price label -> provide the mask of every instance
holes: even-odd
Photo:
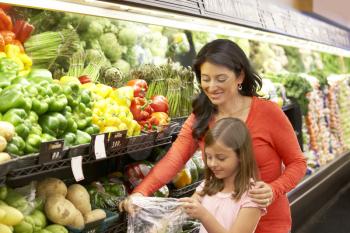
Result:
[[[107,135],[109,134],[99,134],[97,135],[93,135],[92,138],[92,146],[91,151],[94,155],[95,159],[97,160],[101,159],[106,158],[106,149]]]
[[[39,153],[39,162],[40,164],[49,162],[62,159],[63,155],[62,150],[63,152],[64,141],[63,139],[59,139],[59,140],[44,142],[41,143]]]
[[[120,131],[112,132],[109,134],[108,145],[108,150],[111,154],[112,153],[116,151],[121,148],[125,147],[126,145],[126,136],[127,132],[125,129],[124,131]]]
[[[85,179],[84,176],[82,166],[82,156],[71,157],[71,166],[73,175],[76,181],[77,182],[78,182]]]

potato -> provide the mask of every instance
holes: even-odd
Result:
[[[13,137],[15,134],[15,128],[11,123],[3,121],[0,121],[0,136],[3,136],[6,140],[7,142],[11,141]]]
[[[38,183],[37,190],[38,197],[42,198],[44,200],[49,196],[53,194],[57,194],[61,195],[65,197],[67,193],[67,187],[64,182],[59,179],[55,178],[46,178],[46,179]]]
[[[9,154],[4,152],[0,152],[0,164],[8,162],[10,159],[11,161],[11,158]]]
[[[76,208],[84,215],[86,213],[91,212],[90,196],[89,195],[88,191],[82,185],[78,184],[74,184],[70,186],[69,186],[66,198],[73,203]]]
[[[78,211],[77,210],[75,217],[74,216],[74,221],[68,226],[70,226],[77,229],[83,229],[85,225],[84,223],[84,219],[82,214]]]
[[[6,137],[0,136],[0,152],[2,152],[6,149],[7,145],[7,142],[5,138]]]
[[[5,216],[1,219],[1,223],[6,224],[4,225],[12,226],[16,225],[22,221],[24,217],[22,213],[18,210],[10,206],[5,205],[1,205],[0,208],[2,210],[5,212]]]
[[[106,218],[106,214],[104,210],[100,209],[94,209],[96,210],[92,210],[92,211],[85,214],[84,217],[85,224],[96,221],[102,219]]]
[[[48,219],[52,221],[54,223],[63,225],[67,226],[73,224],[74,221],[78,211],[71,202],[64,198],[64,196],[57,194],[53,195],[50,195],[47,199],[45,205],[45,213]]]

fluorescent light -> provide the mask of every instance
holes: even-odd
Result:
[[[282,45],[290,46],[333,54],[346,57],[350,57],[350,50],[347,50],[333,46],[323,44],[311,41],[263,31],[218,21],[196,17],[189,16],[157,10],[148,9],[123,5],[114,3],[110,3],[93,0],[38,0],[34,1],[22,0],[4,0],[1,2],[22,6],[55,10],[112,18],[117,19],[157,25],[182,29],[201,31],[241,38]]]

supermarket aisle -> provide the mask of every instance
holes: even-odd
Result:
[[[300,230],[294,233],[350,233],[350,182],[345,187],[341,189],[335,197],[334,197],[313,216]],[[317,205],[317,203],[314,204]]]

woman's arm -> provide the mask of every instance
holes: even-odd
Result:
[[[296,136],[293,128],[290,122],[287,117],[280,108],[276,106],[273,111],[270,111],[270,118],[273,122],[270,133],[271,137],[272,144],[278,154],[281,158],[285,167],[285,168],[281,176],[269,184],[272,188],[273,192],[273,198],[275,199],[293,189],[304,176],[306,171],[306,161],[304,156],[301,150]]]
[[[167,183],[172,180],[175,175],[182,169],[185,164],[193,154],[197,148],[198,144],[196,140],[192,137],[192,127],[195,121],[195,117],[192,113],[189,118],[185,122],[176,140],[171,147],[167,153],[153,168],[150,172],[140,184],[134,189],[133,193],[140,193],[145,196],[149,196],[160,188]]]

